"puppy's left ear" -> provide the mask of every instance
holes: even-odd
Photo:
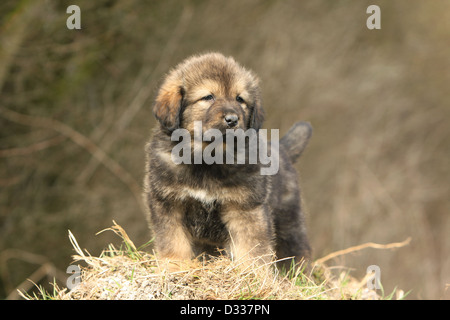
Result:
[[[181,85],[173,83],[164,83],[161,87],[159,91],[153,108],[153,112],[157,120],[170,132],[178,128],[179,128],[183,102],[184,90]]]
[[[261,100],[258,98],[255,102],[252,109],[252,113],[250,119],[250,128],[252,128],[256,130],[257,131],[261,128],[264,120],[264,111],[262,107]]]

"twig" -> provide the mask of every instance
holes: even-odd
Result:
[[[1,106],[0,111],[0,116],[12,122],[28,126],[45,128],[54,130],[67,137],[72,141],[87,151],[108,169],[127,186],[134,196],[144,214],[146,210],[141,197],[141,190],[140,186],[131,175],[128,171],[127,171],[118,163],[110,157],[101,149],[87,137],[69,126],[57,120],[47,118],[25,115],[11,110]]]
[[[66,274],[57,268],[44,256],[37,254],[17,249],[7,249],[0,254],[0,268],[2,272],[1,276],[4,283],[6,291],[11,293],[5,299],[10,300],[18,299],[21,294],[18,290],[26,292],[30,290],[33,286],[33,282],[38,282],[46,276],[49,278],[53,277],[64,283],[66,279]],[[27,280],[24,281],[13,289],[13,287],[10,281],[10,274],[8,270],[7,261],[11,259],[16,259],[27,262],[27,263],[40,265],[40,267],[29,276]]]
[[[58,135],[58,136],[42,141],[36,143],[26,147],[13,148],[0,150],[0,157],[4,157],[21,156],[28,155],[32,153],[46,149],[56,145],[62,142],[68,138],[62,135]]]
[[[20,284],[17,286],[16,290],[12,291],[7,297],[6,300],[15,300],[19,298],[19,296],[25,297],[24,292],[28,292],[33,286],[37,287],[36,283],[38,282],[46,276],[53,276],[55,273],[53,264],[47,263],[39,267],[36,271]]]
[[[408,237],[407,239],[402,242],[392,243],[384,245],[371,242],[355,246],[345,249],[334,252],[329,254],[322,258],[316,260],[315,263],[320,264],[324,262],[337,257],[343,255],[353,252],[359,251],[366,248],[383,249],[388,249],[399,248],[405,246],[409,244],[411,240],[411,237]]]
[[[14,287],[11,281],[11,276],[8,267],[7,262],[12,259],[16,259],[27,262],[32,264],[43,265],[48,263],[48,259],[44,256],[25,251],[18,249],[6,249],[0,253],[0,270],[1,274],[0,275],[6,291],[12,291]]]

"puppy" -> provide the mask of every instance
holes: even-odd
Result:
[[[264,118],[258,81],[255,75],[241,66],[232,58],[216,53],[190,57],[170,71],[160,88],[152,111],[159,123],[146,147],[147,158],[144,196],[149,208],[148,220],[155,237],[155,248],[160,257],[175,260],[191,259],[205,253],[211,255],[217,254],[223,249],[234,259],[249,257],[270,257],[274,254],[277,259],[292,257],[297,262],[310,256],[310,246],[307,238],[296,172],[292,165],[299,157],[309,140],[312,130],[309,124],[302,122],[295,124],[279,142],[279,149],[268,146],[271,155],[276,156],[280,166],[276,174],[261,174],[261,168],[267,166],[259,161],[241,164],[195,162],[181,163],[174,162],[173,151],[179,142],[172,137],[181,128],[192,137],[189,142],[195,143],[195,123],[201,123],[201,134],[210,129],[216,129],[226,137],[230,130],[252,130],[256,133],[261,128]],[[204,151],[209,143],[202,140],[201,147]],[[291,261],[284,260],[285,267],[290,267]],[[222,143],[226,147],[229,140],[224,139]],[[193,147],[190,156],[194,159]]]

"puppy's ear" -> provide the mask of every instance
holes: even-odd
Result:
[[[252,113],[250,119],[250,128],[252,128],[256,130],[257,131],[261,128],[264,120],[264,112],[260,99],[257,99],[253,106],[252,111]]]
[[[153,112],[156,118],[167,130],[171,132],[176,129],[179,128],[183,102],[184,90],[180,85],[166,82],[162,86],[159,91],[154,105]]]

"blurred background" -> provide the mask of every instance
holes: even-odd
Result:
[[[73,250],[68,238],[69,229],[82,247],[97,256],[109,242],[121,242],[111,233],[94,234],[112,225],[113,219],[124,228],[137,245],[145,244],[151,237],[139,202],[144,170],[144,145],[156,123],[151,112],[153,98],[164,74],[187,56],[208,51],[219,51],[234,58],[260,76],[266,117],[265,128],[278,128],[282,136],[296,120],[310,121],[314,129],[313,137],[297,168],[299,172],[314,258],[320,258],[331,252],[367,242],[390,243],[412,238],[410,245],[394,250],[366,249],[329,261],[330,265],[347,267],[352,276],[363,277],[369,265],[379,265],[384,289],[388,294],[396,287],[410,292],[409,299],[449,299],[450,267],[450,163],[450,1],[398,0],[394,1],[326,0],[294,1],[108,1],[68,1],[23,0],[0,2],[0,298],[16,298],[15,288],[27,286],[27,277],[46,284],[54,278],[64,281]],[[81,7],[81,30],[68,30],[66,9],[71,3]],[[381,7],[381,30],[368,30],[366,9],[372,3]]]

